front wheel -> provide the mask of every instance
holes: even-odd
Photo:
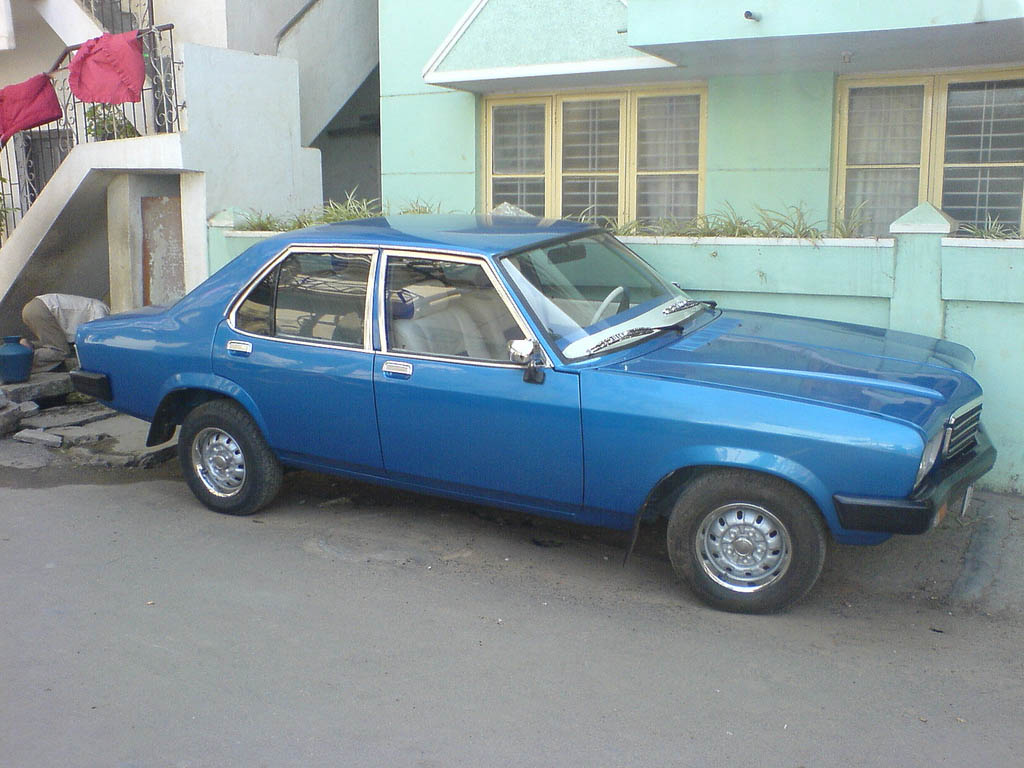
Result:
[[[187,483],[197,499],[213,511],[234,515],[251,515],[274,498],[282,484],[282,468],[253,420],[241,406],[229,400],[215,400],[197,406],[185,417],[179,437],[178,456]]]
[[[779,478],[737,470],[723,470],[699,476],[680,493],[670,517],[667,533],[669,555],[676,572],[703,601],[716,608],[743,613],[773,613],[783,610],[804,596],[816,582],[823,568],[827,545],[824,525],[816,506],[800,491]]]

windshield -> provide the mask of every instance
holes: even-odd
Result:
[[[664,279],[610,235],[598,234],[506,256],[500,260],[514,284],[551,341],[567,359],[580,358],[611,347],[637,340],[677,324],[699,311],[698,302],[690,301],[681,289]]]

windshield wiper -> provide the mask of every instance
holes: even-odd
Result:
[[[622,341],[641,336],[648,335],[673,326],[665,326],[661,327],[637,327],[611,335],[602,340],[586,351],[586,355],[593,354],[606,348]]]
[[[602,340],[586,351],[585,355],[590,355],[626,340],[667,330],[680,330],[689,319],[689,317],[671,323],[655,327],[647,326],[633,328],[612,335]]]
[[[716,309],[717,303],[713,301],[687,299],[674,302],[662,309],[662,315],[672,314],[701,305],[705,305],[710,309]]]

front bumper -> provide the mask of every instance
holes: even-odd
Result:
[[[978,443],[973,451],[937,468],[917,492],[906,499],[863,497],[835,494],[833,498],[840,524],[844,529],[862,531],[905,534],[919,534],[928,531],[941,520],[950,504],[960,498],[974,482],[990,470],[996,461],[997,452],[982,427],[977,433]]]

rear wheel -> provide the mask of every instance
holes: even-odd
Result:
[[[669,554],[675,571],[703,601],[719,609],[749,613],[771,613],[783,610],[804,596],[816,582],[823,568],[826,551],[825,529],[817,508],[802,492],[779,478],[738,470],[721,470],[698,477],[680,493],[670,517],[667,534]]]
[[[235,515],[248,515],[254,513],[274,498],[280,487],[283,470],[253,420],[241,406],[229,400],[214,400],[198,406],[187,415],[182,425],[178,446],[178,456],[187,483],[194,494],[204,505],[217,512]]]

